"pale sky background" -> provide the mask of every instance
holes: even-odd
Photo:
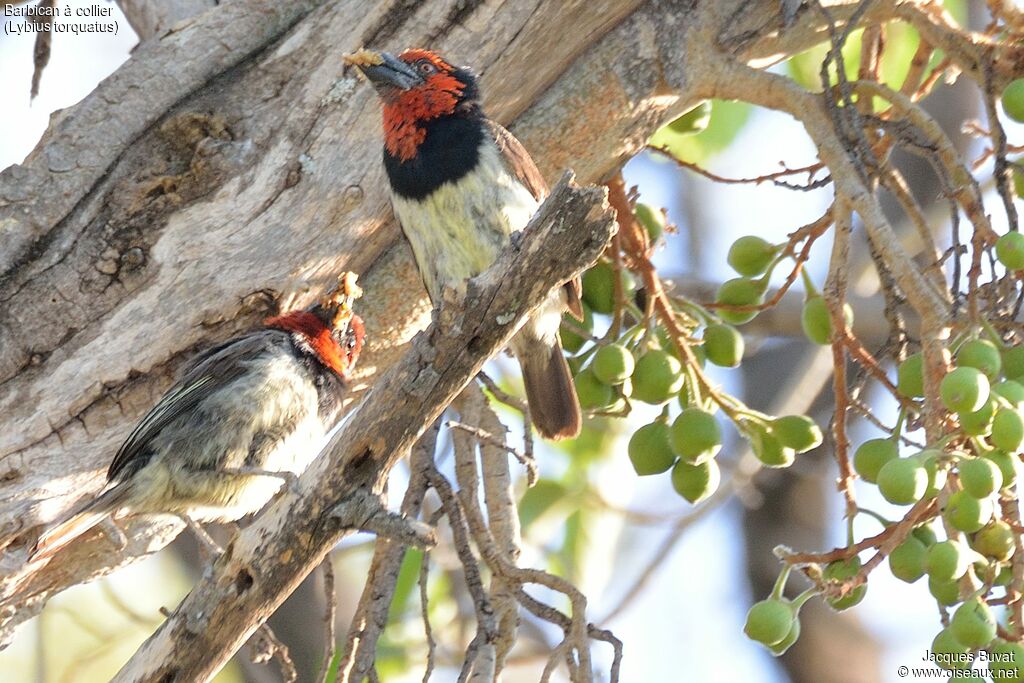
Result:
[[[688,681],[783,682],[785,676],[763,649],[747,641],[740,630],[751,599],[744,574],[739,507],[732,505],[714,512],[693,527],[630,610],[609,626],[626,642],[622,681],[672,681],[685,671]],[[0,81],[5,85],[0,115],[0,169],[23,160],[44,132],[51,112],[78,102],[127,58],[136,38],[114,4],[120,35],[57,35],[37,99],[29,104],[32,38],[0,36]],[[627,182],[639,185],[644,202],[669,208],[669,217],[685,228],[716,236],[716,241],[705,240],[703,276],[718,280],[732,277],[725,264],[725,251],[734,238],[753,232],[778,242],[795,227],[817,218],[829,201],[829,191],[804,194],[767,187],[721,186],[700,179],[686,186],[701,195],[705,212],[696,226],[687,226],[680,202],[678,171],[667,163],[639,158],[627,167]],[[888,682],[904,681],[895,674],[899,664],[916,665],[940,626],[924,580],[912,586],[896,581],[884,568],[872,574],[868,596],[855,611],[886,644],[883,669]],[[783,160],[793,167],[815,160],[814,150],[800,126],[786,116],[758,111],[729,150],[709,163],[714,172],[737,177],[761,174]],[[668,529],[638,527],[619,545],[597,543],[582,587],[591,599],[591,615],[604,615],[659,543]],[[634,475],[625,454],[625,434],[616,455],[592,474],[607,498],[619,504],[654,513],[683,514],[689,506],[671,491],[668,476],[639,479]],[[153,585],[172,576],[171,594],[186,589],[185,578],[164,553],[114,575],[108,584],[120,594],[129,595],[155,613],[161,597],[151,595]],[[71,624],[62,605],[74,604],[76,609],[100,609],[102,592],[97,585],[70,590],[48,609],[46,632],[69,651],[91,652],[121,631],[111,628],[104,636],[69,636]],[[15,644],[0,654],[0,671],[31,671],[38,624],[23,627]],[[820,283],[830,245],[823,239],[815,248],[811,272]],[[880,500],[874,487],[859,487],[864,504],[885,514],[896,511]],[[667,265],[686,243],[685,234],[673,238],[662,260]],[[839,496],[832,497],[836,544],[842,541]],[[737,375],[724,371],[717,376],[732,391],[742,391]],[[618,579],[608,576],[612,552],[618,555],[623,568]],[[118,647],[127,655],[146,632],[141,630]],[[610,519],[598,537],[614,538],[620,528]],[[653,416],[653,410],[637,410],[635,427]],[[606,647],[598,644],[594,655],[607,664]],[[878,529],[865,524],[858,531],[873,534]],[[52,670],[45,680],[56,680],[61,672]],[[72,7],[91,4],[82,0],[70,1]]]

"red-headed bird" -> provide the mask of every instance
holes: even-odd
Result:
[[[528,153],[513,135],[483,114],[477,80],[470,69],[455,67],[433,52],[412,48],[398,55],[362,50],[347,59],[370,79],[383,103],[384,160],[395,213],[411,246],[426,288],[434,304],[439,304],[444,286],[455,287],[489,267],[514,234],[524,228],[548,192],[546,184]],[[516,335],[509,346],[520,364],[532,418],[542,436],[555,439],[574,437],[580,432],[580,407],[558,335],[562,312],[567,308],[582,319],[578,278],[554,293]]]
[[[188,364],[179,380],[139,422],[116,454],[108,470],[105,490],[41,533],[29,559],[48,557],[108,517],[155,513],[177,514],[197,522],[230,522],[259,511],[273,496],[286,478],[302,473],[319,451],[325,436],[338,419],[349,376],[364,343],[364,322],[350,311],[351,299],[358,295],[354,277],[348,276],[329,295],[307,310],[297,310],[265,320],[263,328],[237,337],[201,353]]]

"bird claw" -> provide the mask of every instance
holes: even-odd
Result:
[[[525,238],[524,231],[520,230],[521,231],[512,232],[510,235],[510,244],[514,250],[519,251],[523,243]]]
[[[200,544],[207,552],[210,556],[211,561],[215,560],[224,552],[222,548],[199,523],[187,515],[183,514],[176,514],[175,516],[179,517],[193,533]]]
[[[237,468],[226,468],[222,471],[227,474],[233,474],[247,476],[258,476],[271,477],[281,479],[293,494],[298,495],[301,493],[299,485],[299,477],[295,473],[288,471],[270,471],[255,467],[245,466]]]

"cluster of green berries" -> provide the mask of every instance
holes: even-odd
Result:
[[[962,579],[970,573],[987,587],[1008,586],[1013,576],[1009,563],[1015,551],[1015,533],[1011,525],[1000,517],[999,495],[1014,495],[1019,456],[1024,438],[1024,347],[1006,347],[996,340],[974,337],[961,341],[954,354],[955,367],[942,379],[939,388],[943,406],[958,418],[959,428],[946,439],[964,445],[959,448],[929,448],[901,457],[896,436],[865,441],[854,452],[854,468],[862,479],[877,486],[884,499],[895,505],[908,505],[937,496],[954,475],[941,511],[945,526],[958,534],[940,542],[929,524],[917,527],[889,554],[888,565],[895,578],[911,584],[927,576],[928,589],[940,606],[957,607],[948,626],[936,636],[932,649],[940,666],[962,669],[970,667],[970,652],[982,649],[1017,652],[1016,664],[1007,664],[1005,656],[989,658],[991,667],[1022,666],[1024,655],[1021,645],[996,639],[996,622],[984,599],[987,590],[967,596],[962,595]],[[920,353],[912,354],[897,367],[896,388],[904,398],[915,399],[924,396],[924,362]]]
[[[686,359],[664,328],[644,329],[639,325],[627,330],[616,340],[603,339],[587,348],[587,339],[574,328],[579,325],[567,322],[562,331],[563,347],[577,355],[570,362],[575,369],[576,388],[582,408],[605,414],[624,414],[632,402],[666,406],[658,418],[634,431],[627,450],[637,475],[646,476],[669,472],[674,489],[690,503],[699,503],[717,490],[722,477],[715,458],[723,443],[716,402],[709,397],[697,377],[707,362],[726,369],[740,365],[744,352],[743,335],[728,321],[743,322],[723,308],[717,317],[696,304],[690,304],[680,319],[694,321],[684,332],[697,368],[688,368]],[[750,410],[729,396],[730,409],[725,411],[766,467],[786,467],[794,462],[795,455],[816,448],[822,441],[821,429],[810,419],[797,414],[773,418]],[[609,315],[615,312],[615,267],[603,260],[583,274],[584,331],[592,332],[595,314]],[[756,238],[741,238],[730,251],[729,261],[741,274],[766,273],[780,249]],[[663,213],[638,203],[635,215],[654,243],[666,227]],[[631,276],[623,269],[621,285],[624,300],[632,303],[634,284]],[[667,404],[675,398],[681,412],[670,420]],[[642,317],[639,307],[629,312],[638,320]]]
[[[735,241],[728,252],[728,263],[740,275],[723,283],[716,293],[716,304],[722,305],[717,311],[721,319],[733,324],[743,324],[756,317],[758,310],[754,308],[738,310],[730,307],[755,307],[763,304],[771,275],[774,269],[781,261],[782,245],[774,245],[756,235],[746,235]],[[801,315],[802,330],[810,341],[822,345],[830,343],[833,326],[827,303],[808,278],[805,271],[801,271],[804,276],[806,295]],[[853,325],[853,312],[849,304],[844,304],[843,313],[848,327]]]
[[[774,656],[781,656],[798,640],[800,633],[799,610],[816,593],[812,587],[792,600],[784,598],[783,591],[791,569],[787,565],[780,575],[770,596],[754,604],[748,612],[744,628],[745,634],[751,639],[767,647]]]
[[[958,419],[959,429],[939,446],[901,457],[898,446],[899,429],[892,437],[871,439],[859,445],[854,454],[854,468],[862,479],[877,486],[883,498],[895,505],[908,506],[939,495],[951,480],[950,493],[941,510],[944,524],[955,536],[940,542],[930,524],[919,524],[887,557],[894,577],[911,584],[927,575],[929,591],[942,607],[956,607],[947,625],[935,638],[931,649],[938,665],[950,670],[971,668],[972,652],[987,649],[990,672],[994,680],[1024,681],[1024,645],[997,638],[997,621],[985,598],[992,587],[1008,586],[1013,578],[1009,563],[1016,549],[1017,533],[1000,515],[999,495],[1014,495],[1019,455],[1024,443],[1024,346],[1006,348],[994,334],[992,340],[976,337],[963,341],[955,351],[955,368],[940,381],[941,403]],[[728,260],[741,276],[722,284],[715,302],[735,306],[754,306],[762,304],[772,266],[777,262],[779,248],[751,235],[734,243]],[[755,604],[748,613],[745,631],[750,638],[765,645],[775,656],[784,653],[799,636],[799,608],[809,596],[808,591],[792,602],[781,596],[790,568],[786,566],[771,596]],[[846,592],[835,596],[826,590],[826,602],[836,610],[848,609],[865,598],[867,583],[850,583],[863,568],[857,555],[827,564],[821,571],[822,584],[845,584]],[[808,293],[802,313],[803,332],[814,343],[828,344],[832,336],[832,319],[827,304],[804,276]],[[908,400],[924,395],[923,357],[918,352],[905,359],[897,368],[897,391]],[[1008,271],[1024,271],[1024,234],[1011,232],[999,238],[994,249],[998,260]],[[1024,78],[1008,85],[1001,98],[1004,111],[1013,120],[1024,123]],[[722,319],[738,325],[753,318],[757,311],[719,310]],[[1013,166],[1014,191],[1024,198],[1024,167],[1018,159]],[[982,589],[964,596],[962,580],[971,573]],[[852,311],[845,305],[843,312],[847,326],[853,323]]]
[[[974,447],[951,453],[931,448],[907,457],[899,457],[896,438],[873,439],[861,444],[854,454],[854,467],[864,480],[877,485],[885,500],[897,505],[910,505],[923,498],[935,496],[945,484],[947,472],[955,467],[960,488],[952,494],[947,517],[956,529],[969,533],[977,532],[991,517],[994,506],[993,497],[1016,482],[1016,455],[1024,444],[1024,384],[1017,380],[1024,380],[1024,347],[1001,348],[1001,342],[973,337],[963,342],[955,352],[955,367],[941,380],[940,393],[943,405],[959,419],[959,437]],[[915,352],[897,367],[897,389],[905,398],[918,398],[924,394],[923,357]]]

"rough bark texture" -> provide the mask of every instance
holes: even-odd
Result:
[[[218,5],[216,0],[143,0],[118,0],[118,4],[141,41],[148,40],[176,27],[182,22]]]
[[[527,316],[539,306],[553,289],[596,261],[614,232],[614,217],[599,189],[578,189],[562,181],[528,226],[522,244],[507,249],[494,266],[470,283],[465,301],[447,300],[438,310],[436,322],[416,338],[404,357],[379,377],[351,419],[332,437],[323,456],[301,478],[296,492],[288,491],[237,537],[171,616],[133,656],[114,680],[118,681],[204,681],[210,679],[342,537],[346,530],[363,528],[366,520],[379,513],[364,501],[381,494],[391,468],[472,379],[490,356],[502,349]]]
[[[143,42],[125,65],[80,103],[54,115],[48,130],[26,162],[0,172],[0,643],[7,641],[14,626],[36,613],[49,595],[163,547],[181,528],[163,519],[138,522],[127,529],[132,543],[116,553],[102,535],[91,535],[26,581],[24,554],[38,527],[98,488],[112,453],[134,422],[169,384],[179,363],[196,349],[234,334],[278,308],[304,303],[341,269],[358,271],[367,294],[360,303],[371,340],[360,367],[364,383],[390,365],[428,318],[422,287],[388,208],[379,153],[379,111],[371,91],[343,68],[340,55],[364,44],[391,49],[425,43],[481,71],[488,109],[519,136],[549,179],[571,166],[585,183],[600,179],[638,151],[654,128],[698,101],[719,92],[723,63],[762,63],[822,39],[821,16],[803,9],[787,22],[775,0],[637,0],[465,2],[461,0],[368,4],[352,2],[237,0],[222,4]],[[827,3],[838,22],[848,14],[854,0]],[[907,3],[875,2],[879,18]]]

